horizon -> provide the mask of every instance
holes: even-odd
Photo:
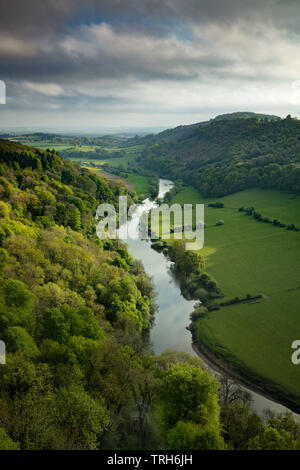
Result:
[[[145,136],[149,134],[158,134],[166,130],[183,126],[191,126],[196,124],[200,124],[211,121],[220,117],[235,113],[221,113],[223,114],[216,115],[204,121],[199,121],[181,124],[173,127],[155,126],[127,127],[108,127],[97,130],[90,128],[64,128],[37,126],[1,127],[0,125],[0,133],[19,136],[35,134],[49,134],[65,136],[80,136],[101,137],[105,135],[130,138],[135,135],[140,136]],[[265,114],[268,116],[277,117],[284,120],[286,116],[281,116],[264,113],[257,113],[253,111],[236,111],[236,113],[244,113],[242,114],[252,113],[256,115]],[[299,119],[295,116],[290,116],[294,119]]]

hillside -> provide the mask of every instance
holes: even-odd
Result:
[[[132,403],[130,387],[134,387],[134,380],[129,377],[137,366],[139,375],[143,375],[143,358],[137,353],[143,343],[141,333],[146,335],[154,309],[152,285],[140,265],[136,263],[118,241],[99,241],[95,235],[94,210],[100,202],[118,203],[117,195],[128,192],[126,187],[121,185],[110,186],[107,181],[67,161],[63,162],[54,152],[46,152],[5,141],[0,141],[0,339],[6,343],[6,365],[0,365],[0,449],[96,449],[125,403]],[[132,361],[129,368],[131,354],[136,356],[135,365]]]
[[[282,119],[278,116],[262,114],[250,112],[235,112],[233,113],[228,113],[216,116],[208,121],[205,121],[192,124],[184,125],[177,126],[176,128],[167,129],[163,131],[156,135],[151,134],[143,138],[144,142],[149,144],[152,143],[163,142],[167,143],[180,141],[182,139],[189,139],[192,135],[194,131],[200,127],[204,127],[217,121],[226,121],[252,119],[269,120],[267,121],[276,120]]]
[[[197,188],[206,196],[221,196],[253,187],[270,188],[288,191],[296,193],[300,193],[300,121],[294,119],[289,116],[285,119],[277,119],[273,116],[265,117],[258,115],[254,117],[249,113],[220,116],[208,122],[179,127],[151,137],[142,155],[139,159],[140,164],[162,175],[175,179],[181,179]]]
[[[95,235],[95,209],[100,202],[107,202],[117,205],[119,194],[133,195],[121,184],[110,185],[107,180],[60,158],[54,151],[44,151],[5,141],[0,141],[0,340],[6,344],[6,364],[1,350],[0,377],[0,450],[73,450],[185,448],[227,448],[221,433],[217,380],[204,371],[200,360],[181,353],[170,352],[158,357],[150,355],[149,332],[155,309],[153,285],[140,262],[134,260],[119,240],[99,240]],[[193,436],[180,434],[182,427],[193,428]]]

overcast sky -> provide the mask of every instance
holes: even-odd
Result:
[[[300,116],[300,0],[52,0],[0,0],[0,79],[7,83],[7,105],[0,105],[0,127],[17,126],[45,126],[57,128],[97,129],[125,127],[168,127],[205,120],[221,113],[246,110],[274,114]]]

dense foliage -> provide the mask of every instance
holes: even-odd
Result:
[[[166,409],[169,403],[162,398],[166,387],[170,390],[171,370],[176,373],[177,357],[166,359],[153,358],[148,351],[148,331],[154,311],[154,298],[152,284],[139,262],[134,261],[119,241],[100,241],[94,235],[95,230],[93,214],[98,203],[104,201],[117,205],[117,195],[128,191],[124,186],[109,186],[106,181],[68,161],[63,162],[54,152],[42,151],[3,141],[0,147],[1,156],[0,173],[0,264],[0,331],[7,348],[7,364],[0,367],[0,447],[4,449],[88,449],[168,446],[169,434],[179,419],[175,413],[170,424]],[[216,381],[207,375],[206,380],[208,391],[200,405],[205,409],[205,399],[215,402],[214,419],[219,420]],[[195,376],[204,374],[198,364],[192,366]],[[219,423],[215,431],[222,442]],[[198,420],[193,426],[201,426]]]
[[[141,342],[140,332],[147,331],[153,311],[153,298],[152,285],[139,264],[134,262],[125,249],[117,242],[101,242],[93,237],[95,223],[93,213],[100,200],[117,204],[116,196],[128,190],[120,186],[109,187],[105,181],[61,159],[54,153],[37,151],[3,141],[1,145],[0,188],[1,279],[0,300],[0,331],[7,348],[7,364],[1,368],[0,403],[0,426],[23,448],[96,448],[100,438],[109,425],[121,401],[121,384],[113,386],[118,374],[127,372],[124,365],[135,352],[130,343]],[[124,334],[124,342],[117,339],[120,330]]]

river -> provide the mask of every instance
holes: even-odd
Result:
[[[156,301],[157,307],[155,318],[155,322],[151,330],[151,341],[153,352],[159,354],[167,349],[171,349],[188,353],[195,356],[197,355],[192,346],[191,334],[186,328],[190,322],[189,316],[196,301],[190,301],[185,299],[181,293],[179,282],[171,268],[172,263],[162,254],[152,249],[150,241],[129,238],[125,240],[127,244],[129,252],[137,259],[141,260],[147,273],[152,277],[153,282],[157,295]],[[277,413],[289,411],[287,408],[243,386],[242,388],[251,393],[252,397],[253,408],[258,414],[262,416],[265,409],[269,409]],[[145,199],[141,204],[137,205],[128,224],[131,233],[137,234],[140,216],[145,211],[149,211],[158,205],[149,199]],[[161,198],[173,187],[173,182],[165,179],[160,179],[159,184],[159,192],[158,197]],[[213,375],[220,376],[220,373],[216,371],[212,365],[206,362],[206,365]],[[205,363],[205,358],[201,357]]]

